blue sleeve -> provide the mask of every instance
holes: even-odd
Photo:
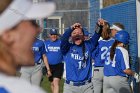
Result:
[[[44,41],[42,44],[42,54],[45,54],[46,53]]]
[[[99,38],[100,38],[100,34],[99,34],[95,32],[91,39],[90,38],[91,46],[91,50],[93,50],[97,47]]]
[[[69,49],[71,44],[69,42],[69,38],[71,35],[72,29],[69,27],[65,32],[61,38],[61,43],[60,46],[61,52],[64,56],[68,51]]]
[[[94,49],[92,53],[92,57],[95,61],[95,57],[99,54],[99,45],[95,48],[95,51]]]

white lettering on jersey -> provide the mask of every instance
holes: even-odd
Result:
[[[76,60],[83,60],[84,58],[83,56],[81,56],[78,54],[71,53],[71,58],[75,59]],[[85,58],[86,59],[88,58],[88,50],[85,54]]]
[[[106,55],[108,51],[111,47],[111,45],[108,49],[108,47],[103,47],[101,48],[101,52],[104,52],[101,54],[101,58],[102,60],[105,59]]]
[[[33,51],[39,51],[39,47],[32,47]]]
[[[49,51],[58,52],[60,49],[60,47],[56,47],[50,46],[48,48]]]

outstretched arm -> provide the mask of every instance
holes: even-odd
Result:
[[[91,39],[90,40],[92,44],[92,50],[94,50],[98,44],[98,41],[101,35],[103,29],[103,25],[104,21],[105,20],[101,19],[97,21],[99,22],[97,23],[95,28],[95,32]]]

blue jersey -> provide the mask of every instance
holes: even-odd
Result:
[[[36,40],[33,45],[32,50],[33,48],[34,55],[35,63],[39,63],[43,61],[41,61],[42,59],[42,55],[46,53],[45,48],[44,42],[42,40],[36,39]]]
[[[121,76],[127,76],[124,72],[124,70],[130,68],[129,65],[129,60],[128,51],[122,47],[116,47],[115,54],[112,62],[110,59],[110,56],[106,57],[105,65],[104,68],[104,72],[105,76],[118,76],[116,75]],[[108,55],[110,55],[109,51],[110,52],[109,50]]]
[[[98,42],[98,40],[100,36],[99,34],[95,33],[91,39],[87,41],[84,42],[85,46],[85,52],[83,57],[83,44],[78,46],[74,44],[70,43],[69,42],[69,38],[71,34],[72,30],[70,28],[68,29],[67,29],[61,39],[62,41],[61,46],[61,50],[64,56],[64,60],[66,63],[66,79],[70,81],[77,82],[81,82],[85,80],[91,79],[92,77],[92,68],[91,55],[91,51],[97,46]],[[85,61],[82,60],[85,58]]]
[[[103,67],[104,65],[106,55],[108,51],[114,42],[114,39],[112,38],[108,40],[101,40],[97,43],[99,43],[97,47],[93,52],[92,55],[93,60],[94,58],[94,66],[97,67]]]
[[[54,41],[48,40],[47,40],[43,43],[45,43],[46,51],[46,55],[48,59],[48,61],[50,65],[54,65],[62,62],[63,58],[62,54],[60,50],[60,45],[61,41],[59,40]]]

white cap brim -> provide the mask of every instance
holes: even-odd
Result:
[[[114,29],[118,31],[119,31],[123,30],[119,27],[115,25],[113,25],[109,28],[112,29]]]
[[[4,31],[13,27],[23,20],[27,20],[38,19],[45,18],[51,15],[55,10],[55,3],[51,2],[36,3],[32,3],[31,0],[13,0],[13,1],[10,5],[0,16],[0,33],[4,32]]]

